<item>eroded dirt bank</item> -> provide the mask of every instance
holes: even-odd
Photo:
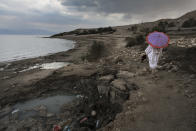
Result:
[[[147,61],[141,64],[141,57],[143,54],[143,47],[137,46],[126,48],[124,39],[127,36],[115,34],[111,35],[105,34],[101,35],[75,36],[64,36],[60,38],[75,40],[77,44],[76,48],[66,52],[59,53],[49,56],[20,61],[9,64],[2,64],[0,68],[3,68],[0,75],[1,79],[0,92],[1,107],[0,114],[0,129],[9,131],[16,130],[52,130],[54,125],[59,125],[63,127],[67,125],[73,130],[88,130],[127,131],[155,131],[160,130],[175,131],[173,130],[191,131],[195,131],[195,95],[196,51],[195,46],[187,47],[178,46],[178,39],[174,38],[172,39],[174,43],[166,49],[160,62],[160,66],[159,71],[155,74],[150,74]],[[58,95],[65,95],[67,94],[72,95],[77,97],[71,102],[63,105],[59,114],[49,112],[46,107],[42,105],[33,109],[37,114],[32,117],[27,117],[24,119],[20,119],[20,111],[16,111],[13,107],[16,103],[38,98],[43,98]],[[94,40],[103,42],[107,50],[105,52],[104,57],[93,62],[83,61],[81,57],[87,53]],[[47,70],[35,69],[24,72],[19,71],[38,63],[55,62],[70,62],[70,65],[57,70]]]

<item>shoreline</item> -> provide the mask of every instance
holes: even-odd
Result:
[[[182,75],[182,72],[178,69],[176,67],[179,61],[174,59],[177,53],[182,60],[187,59],[178,50],[185,52],[189,51],[189,49],[168,47],[167,53],[172,53],[169,55],[165,54],[161,64],[163,67],[156,75],[150,74],[146,67],[148,66],[147,62],[143,63],[140,62],[140,56],[143,54],[140,46],[125,48],[124,40],[127,36],[112,34],[106,34],[102,35],[95,35],[77,36],[73,35],[60,37],[61,39],[74,40],[76,46],[68,51],[56,53],[51,55],[13,62],[5,71],[1,71],[0,76],[0,90],[1,94],[0,98],[1,102],[0,111],[0,117],[4,114],[8,113],[4,118],[11,118],[12,124],[7,121],[0,120],[0,124],[4,125],[0,129],[8,128],[10,126],[14,127],[21,130],[25,124],[30,124],[27,128],[33,128],[40,123],[45,125],[45,130],[51,130],[54,124],[60,125],[67,120],[71,119],[72,122],[71,127],[78,127],[78,125],[72,125],[73,123],[78,124],[80,120],[86,117],[93,119],[92,123],[99,121],[101,130],[106,131],[115,129],[119,127],[129,126],[128,124],[123,126],[122,119],[127,122],[126,118],[135,119],[138,118],[131,118],[136,114],[134,111],[138,104],[148,103],[148,100],[139,92],[145,92],[148,88],[154,90],[158,90],[157,86],[167,87],[164,91],[170,92],[170,86],[172,86],[172,90],[179,90],[184,93],[184,89],[179,89],[181,83],[175,84],[180,80],[186,82],[192,74],[189,71]],[[61,111],[61,116],[54,114],[51,116],[50,112],[39,110],[39,115],[35,118],[30,118],[24,122],[15,118],[8,112],[13,111],[12,106],[13,105],[19,102],[23,102],[37,98],[50,97],[56,95],[63,95],[65,94],[71,94],[84,96],[76,101],[64,105]],[[98,60],[93,62],[84,61],[80,58],[87,53],[89,48],[95,40],[98,41],[102,41],[107,49],[107,55]],[[48,63],[49,62],[70,62],[70,65],[56,70],[47,70],[35,69],[24,72],[18,72],[25,67],[29,67],[36,64]],[[91,116],[91,111],[96,111],[97,115],[96,118]],[[187,64],[186,62],[180,61],[180,64]],[[157,82],[164,82],[163,84],[157,85]],[[163,100],[168,101],[163,94]],[[42,117],[47,119],[47,121],[43,121]],[[174,78],[174,82],[168,81]],[[192,108],[188,107],[188,111]],[[19,123],[19,126],[14,123]],[[180,97],[179,100],[184,99]]]
[[[69,41],[71,41],[73,45],[73,48],[69,49],[66,51],[62,51],[54,53],[49,53],[41,56],[37,56],[29,58],[24,58],[26,57],[16,60],[18,59],[14,60],[15,59],[11,60],[5,61],[0,62],[0,66],[2,66],[6,64],[9,64],[14,63],[12,64],[19,63],[23,63],[21,62],[29,61],[37,59],[47,59],[48,57],[55,56],[56,55],[65,53],[75,48],[76,46],[77,48],[77,44],[74,40],[70,40],[61,38],[54,38],[57,39],[61,39]],[[52,37],[39,37],[42,38],[47,38],[54,39]]]

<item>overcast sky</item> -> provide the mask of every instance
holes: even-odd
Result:
[[[0,30],[12,30],[16,32],[23,30],[34,31],[39,30],[43,30],[51,32],[60,32],[72,30],[78,28],[109,26],[121,25],[137,23],[149,21],[153,21],[162,18],[177,18],[185,13],[196,9],[196,0],[0,0]]]

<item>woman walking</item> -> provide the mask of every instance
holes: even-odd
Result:
[[[167,47],[169,43],[169,37],[165,34],[164,33],[155,31],[155,32],[149,34],[146,38],[146,40],[149,45],[146,49],[145,52],[148,57],[149,62],[149,66],[152,71],[153,72],[154,72],[158,65],[158,63],[159,59],[162,54],[162,52],[163,48]]]

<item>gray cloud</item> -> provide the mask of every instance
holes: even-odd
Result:
[[[112,26],[129,24],[148,21],[152,21],[156,19],[163,18],[174,18],[178,17],[183,14],[196,8],[196,0],[42,0],[44,1],[38,0],[16,0],[1,0],[0,5],[0,29],[19,30],[23,29],[28,30],[44,30],[52,32],[58,32],[69,31],[78,28],[86,28],[106,26]]]
[[[194,8],[196,9],[195,3],[196,4],[195,0],[62,0],[62,4],[67,7],[70,8],[75,9],[79,11],[88,12],[102,13],[107,15],[110,14],[115,13],[119,13],[123,14],[128,17],[130,17],[132,15],[141,15],[143,16],[147,15],[152,16],[158,16],[169,14],[169,12],[179,12],[179,13],[192,10]]]

